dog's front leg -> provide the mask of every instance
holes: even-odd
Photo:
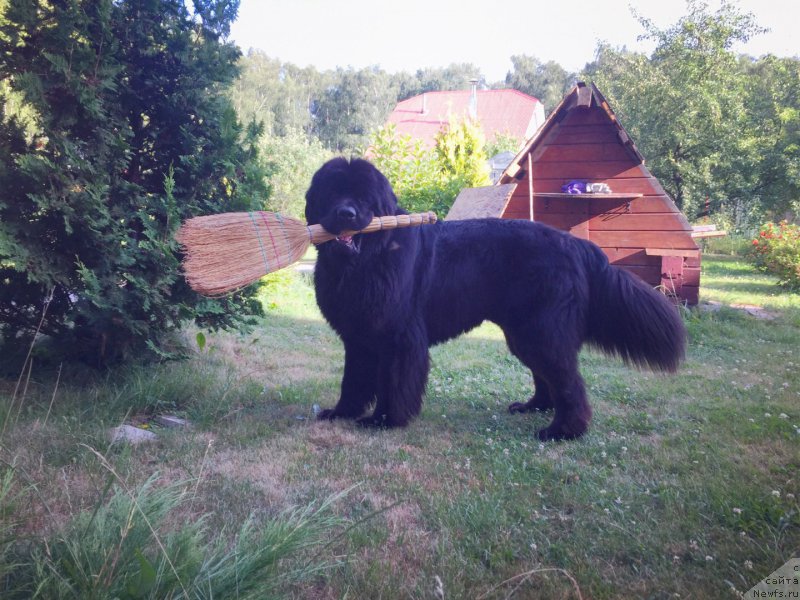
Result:
[[[345,341],[345,358],[344,373],[342,378],[340,399],[334,408],[322,410],[318,415],[318,419],[325,419],[329,420],[337,418],[355,419],[362,416],[375,400],[378,374],[378,358],[375,352],[354,343]]]
[[[411,334],[385,348],[381,354],[377,390],[377,402],[373,415],[359,419],[359,423],[367,426],[390,427],[404,427],[420,413],[429,369],[429,357],[427,340],[424,335],[415,335],[412,327]]]

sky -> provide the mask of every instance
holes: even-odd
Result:
[[[313,65],[319,70],[378,66],[391,73],[429,67],[443,67],[453,63],[474,63],[490,83],[502,80],[512,67],[510,56],[520,54],[530,55],[544,61],[554,60],[567,70],[578,71],[592,60],[598,41],[643,52],[652,51],[652,43],[636,41],[644,31],[631,9],[663,29],[673,24],[686,12],[685,0],[443,0],[286,0],[275,2],[264,0],[241,0],[239,16],[232,28],[231,37],[245,52],[251,48],[259,49],[271,57],[303,67]],[[800,2],[796,0],[739,0],[734,2],[742,11],[754,13],[757,24],[771,30],[734,50],[756,56],[771,53],[780,56],[800,56]],[[719,0],[708,0],[709,9],[717,10]]]

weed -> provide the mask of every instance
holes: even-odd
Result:
[[[27,557],[18,550],[16,564],[2,563],[6,571],[4,598],[89,599],[122,598],[281,598],[289,585],[317,574],[328,564],[316,558],[308,560],[308,549],[319,546],[341,522],[330,514],[330,506],[341,497],[334,496],[300,509],[288,511],[271,521],[260,523],[248,518],[235,532],[211,531],[204,516],[185,524],[181,518],[192,498],[190,482],[179,482],[160,487],[158,476],[154,475],[138,488],[132,489],[110,478],[106,491],[111,493],[107,501],[101,496],[93,510],[82,511],[61,530],[43,543],[32,546]]]

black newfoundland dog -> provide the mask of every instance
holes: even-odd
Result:
[[[502,328],[510,351],[532,371],[535,390],[531,400],[510,404],[511,413],[555,409],[551,424],[537,433],[541,440],[579,438],[587,429],[592,414],[578,367],[578,352],[586,342],[633,365],[674,372],[684,355],[685,328],[676,308],[666,297],[624,270],[611,266],[598,246],[544,225],[520,220],[483,219],[460,221],[339,238],[320,245],[315,275],[316,297],[322,313],[344,342],[345,360],[340,399],[334,408],[321,411],[319,419],[357,419],[359,423],[385,427],[404,426],[420,412],[429,369],[429,347],[465,333],[487,319]],[[333,234],[365,227],[374,216],[403,214],[388,181],[373,165],[365,160],[337,158],[326,163],[314,176],[306,196],[306,216],[309,224],[320,224]]]

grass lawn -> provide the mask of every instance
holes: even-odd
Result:
[[[285,526],[304,509],[311,529],[307,538],[278,557],[249,597],[326,598],[734,598],[800,552],[800,295],[785,293],[738,258],[706,255],[700,301],[714,301],[715,307],[685,311],[690,338],[687,361],[676,377],[629,370],[617,361],[586,350],[580,358],[595,416],[590,432],[580,441],[540,444],[533,434],[549,420],[547,415],[509,415],[505,405],[531,395],[530,374],[507,352],[500,330],[487,324],[460,339],[432,350],[432,367],[423,414],[406,430],[369,432],[347,423],[316,423],[313,405],[331,406],[337,398],[343,349],[318,313],[306,276],[274,276],[264,295],[269,314],[258,329],[248,334],[210,334],[189,359],[96,376],[75,366],[27,372],[12,403],[17,377],[0,381],[4,425],[0,439],[0,541],[0,575],[6,574],[6,591],[37,579],[25,565],[36,558],[51,579],[75,578],[53,558],[61,541],[88,547],[89,522],[115,499],[135,498],[140,487],[183,494],[156,529],[161,541],[187,523],[202,522],[197,540],[222,539],[232,548],[245,524]],[[111,540],[95,559],[98,573],[82,573],[89,587],[112,574],[134,581],[140,597],[152,597],[141,556],[156,557],[163,552],[150,540],[121,560],[121,544]],[[188,430],[158,430],[158,441],[137,446],[109,445],[103,432],[125,420],[146,424],[151,414],[177,413],[195,424]],[[770,318],[758,318],[729,305],[761,306]],[[98,597],[79,593],[62,581],[63,598]],[[122,508],[132,524],[145,511]]]

